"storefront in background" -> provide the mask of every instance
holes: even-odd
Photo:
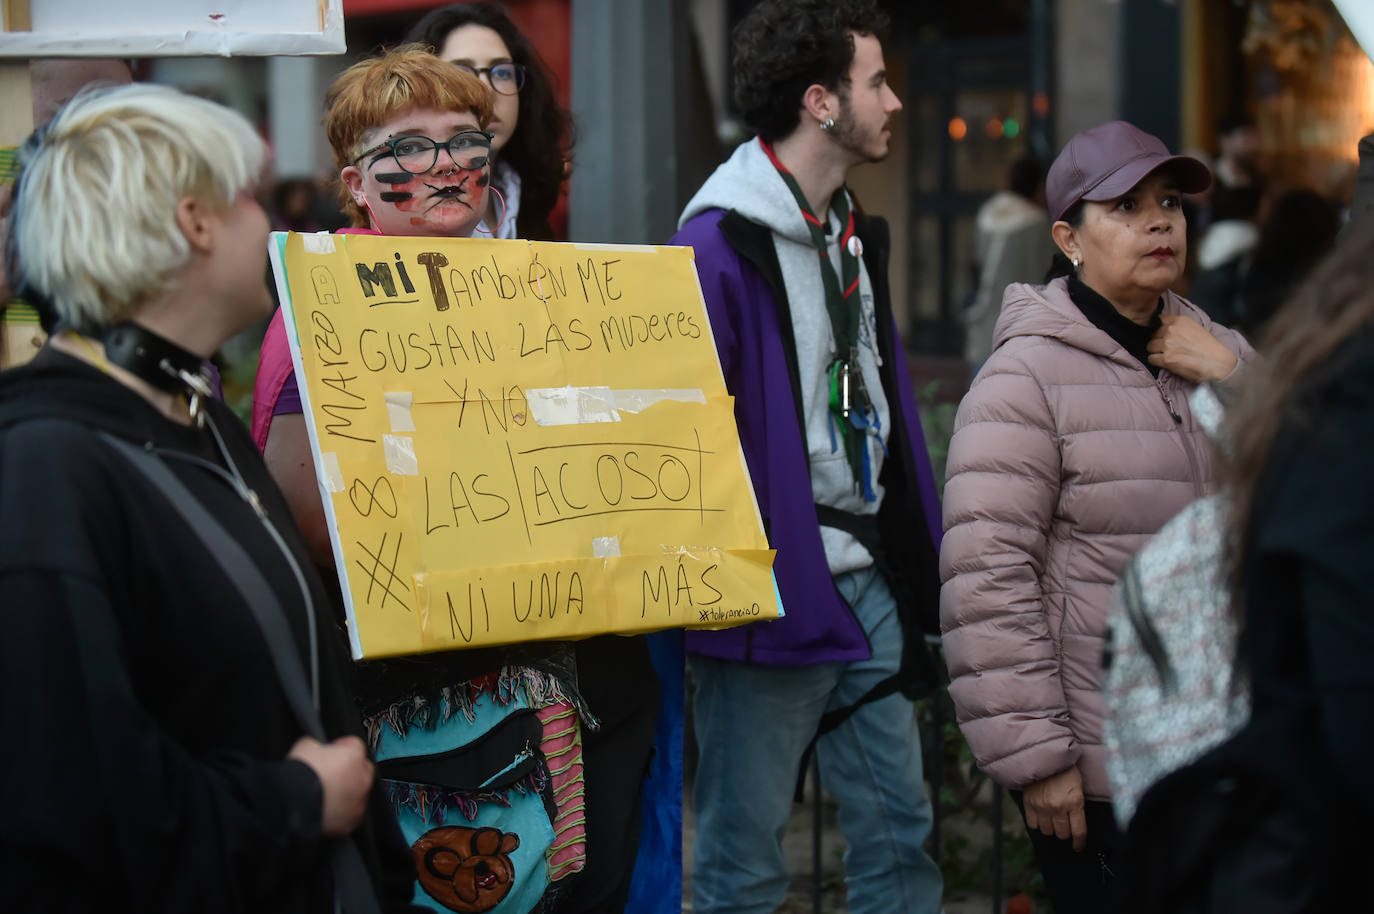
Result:
[[[1184,7],[1183,145],[1204,150],[1214,150],[1216,119],[1235,114],[1249,115],[1257,126],[1266,180],[1275,189],[1309,188],[1346,203],[1352,190],[1358,139],[1374,131],[1374,64],[1357,44],[1330,0],[1253,0],[1241,6],[1209,0],[1188,0]]]

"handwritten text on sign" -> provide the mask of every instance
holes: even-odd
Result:
[[[726,627],[779,615],[771,565],[689,250],[668,247],[588,246],[466,239],[275,235],[273,251],[297,370],[305,374],[303,400],[347,602],[355,656],[376,656],[674,627]]]

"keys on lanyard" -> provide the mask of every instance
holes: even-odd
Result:
[[[849,363],[843,360],[840,364],[841,412],[842,416],[847,419],[849,416],[851,407],[850,394],[850,379],[851,371]]]
[[[847,421],[851,413],[856,410],[863,416],[867,416],[872,404],[864,383],[862,370],[858,360],[858,349],[851,349],[847,359],[836,359],[831,366],[833,395],[836,399],[840,414]]]

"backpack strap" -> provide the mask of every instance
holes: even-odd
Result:
[[[1169,696],[1177,687],[1175,672],[1161,637],[1146,608],[1136,560],[1131,560],[1122,574],[1123,602],[1127,617],[1140,644],[1159,676],[1164,694]]]
[[[798,775],[794,796],[795,802],[801,802],[804,795],[804,783],[811,756],[820,737],[839,727],[853,715],[862,706],[900,692],[902,683],[900,674],[895,673],[878,682],[852,704],[825,712],[820,719],[817,730],[803,751],[799,764]]]
[[[881,680],[851,704],[825,712],[818,723],[817,730],[805,748],[800,759],[795,798],[799,803],[803,795],[806,772],[818,739],[842,725],[862,706],[900,692],[905,681],[900,667],[899,671]],[[822,504],[815,504],[819,525],[841,530],[855,538],[872,556],[880,575],[890,582],[880,529],[875,515],[859,515]],[[904,629],[903,636],[911,637]],[[910,648],[904,646],[904,652]]]
[[[326,737],[306,679],[283,608],[271,586],[238,541],[215,518],[155,454],[106,432],[97,434],[134,469],[164,495],[207,551],[219,564],[252,613],[268,648],[277,677],[300,726],[312,737],[323,742]],[[350,837],[331,841],[330,856],[337,910],[347,914],[381,914],[367,868],[355,841]]]

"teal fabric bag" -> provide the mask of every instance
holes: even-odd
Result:
[[[392,800],[403,833],[414,854],[418,876],[414,903],[438,911],[526,914],[538,910],[549,887],[548,856],[554,841],[554,805],[547,762],[540,750],[542,728],[529,699],[521,690],[481,691],[464,703],[441,701],[435,720],[425,702],[417,699],[407,720],[397,719],[397,706],[373,728],[377,771]]]

